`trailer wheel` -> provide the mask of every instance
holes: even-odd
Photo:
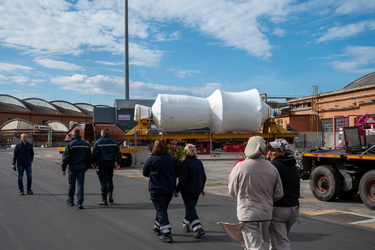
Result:
[[[331,201],[337,197],[341,189],[341,185],[339,173],[334,169],[328,166],[319,166],[314,169],[311,174],[309,183],[312,193],[318,200],[325,201]]]
[[[373,210],[375,210],[375,170],[371,170],[364,174],[360,181],[359,187],[360,191],[360,196],[363,203],[369,208]]]
[[[130,153],[127,153],[123,155],[127,157],[128,158],[123,158],[121,162],[121,167],[130,167],[132,164],[132,155]]]

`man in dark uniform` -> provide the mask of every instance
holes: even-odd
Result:
[[[84,187],[85,173],[90,166],[91,162],[91,154],[90,145],[85,141],[81,139],[80,133],[80,129],[74,129],[73,134],[75,135],[72,139],[67,145],[63,154],[62,161],[62,173],[64,176],[68,164],[69,168],[68,176],[69,186],[67,204],[74,207],[74,198],[76,183],[77,182],[78,189],[77,196],[77,205],[79,209],[83,209],[84,193]]]
[[[32,164],[34,156],[34,153],[32,144],[27,141],[28,136],[26,135],[28,134],[22,134],[20,138],[21,138],[21,142],[20,142],[16,145],[14,149],[13,162],[12,167],[14,171],[18,170],[18,180],[19,194],[24,196],[23,175],[24,171],[26,172],[27,180],[27,194],[32,196],[33,192],[31,189],[32,181]],[[17,167],[16,165],[17,162]]]
[[[101,185],[101,189],[102,201],[98,202],[99,205],[108,205],[108,200],[110,204],[114,202],[113,197],[113,191],[114,187],[113,182],[113,178],[115,163],[116,165],[116,169],[120,168],[121,158],[122,160],[121,154],[118,143],[115,139],[110,138],[109,133],[109,128],[101,129],[101,138],[97,140],[94,146],[93,153],[93,166],[95,169],[98,165],[98,172],[99,180]]]

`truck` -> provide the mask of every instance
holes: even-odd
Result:
[[[353,126],[343,128],[344,142],[344,147],[333,149],[315,149],[302,153],[302,157],[300,161],[300,176],[302,180],[309,180],[309,186],[314,197],[321,201],[332,201],[336,199],[352,199],[359,193],[362,202],[370,209],[375,210],[375,129],[374,131],[375,121],[371,116],[366,115],[361,117],[362,121]]]

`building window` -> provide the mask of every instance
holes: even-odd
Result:
[[[323,130],[323,132],[333,132],[333,119],[331,118],[327,119],[321,119],[322,126]]]
[[[349,126],[349,118],[347,117],[336,117],[335,120],[335,130],[342,130],[342,128]]]

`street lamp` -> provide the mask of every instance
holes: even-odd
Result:
[[[124,48],[124,56],[125,60],[124,65],[124,69],[125,87],[125,100],[129,100],[129,57],[128,38],[128,0],[125,0],[125,9],[124,13],[125,17],[125,28],[124,43],[125,41]]]

